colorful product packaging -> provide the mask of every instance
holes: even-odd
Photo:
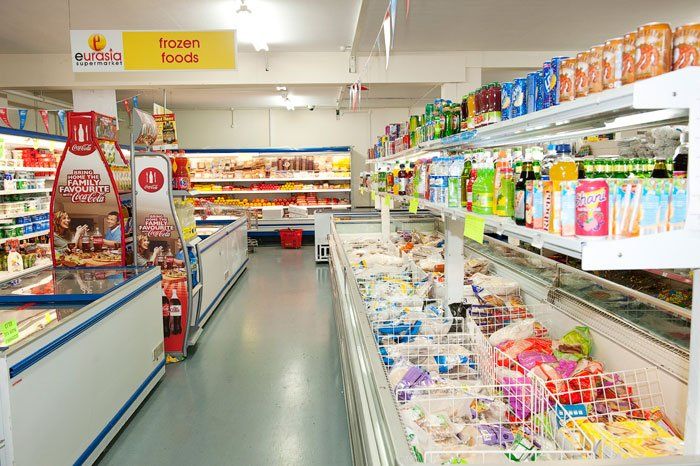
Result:
[[[672,180],[664,179],[662,183],[657,183],[657,190],[659,209],[658,231],[659,233],[668,231],[669,224],[670,199],[672,187]]]
[[[673,40],[673,70],[677,70],[689,66],[696,66],[700,65],[700,23],[694,23],[681,26],[674,31]]]
[[[641,183],[639,200],[640,204],[638,217],[639,231],[640,236],[658,233],[659,228],[659,211],[660,207],[657,186],[663,184],[664,180],[654,179],[644,179]]]
[[[618,186],[621,180],[613,179],[606,179],[605,181],[608,187],[608,234],[610,238],[614,238],[618,236],[618,232],[616,228],[616,222],[618,205],[617,202]]]
[[[526,100],[527,86],[527,78],[516,78],[513,83],[511,102],[511,108],[512,106],[510,117],[512,118],[524,115],[527,113],[527,104]]]
[[[608,40],[605,43],[603,51],[603,60],[602,64],[603,72],[602,81],[603,89],[610,89],[622,86],[622,56],[624,39],[621,37]]]
[[[575,96],[575,73],[577,60],[574,58],[568,58],[561,61],[559,71],[559,102],[562,102],[574,100]]]
[[[537,229],[543,229],[544,209],[544,181],[540,180],[533,180],[533,191],[532,224],[532,228]]]
[[[538,83],[539,81],[539,73],[534,72],[527,75],[526,88],[526,113],[532,113],[537,110],[536,105]]]
[[[525,203],[525,213],[526,227],[533,228],[533,212],[534,202],[533,204],[534,196],[533,190],[534,180],[526,180]]]
[[[635,51],[636,31],[634,31],[624,35],[623,40],[622,65],[622,84],[628,84],[635,81]]]
[[[576,233],[576,192],[578,181],[564,181],[560,183],[561,192],[559,196],[560,208],[561,236],[574,236]]]
[[[670,25],[666,23],[651,23],[640,26],[637,30],[635,45],[635,81],[660,75],[671,70],[673,34]]]
[[[507,120],[511,118],[512,106],[513,82],[505,82],[501,84],[501,120]]]
[[[549,94],[550,104],[553,105],[559,105],[560,101],[560,89],[561,83],[560,76],[560,72],[563,61],[569,57],[558,56],[552,58],[550,62],[550,75],[547,79],[547,86]]]
[[[609,188],[607,180],[601,179],[596,179],[592,180],[580,180],[576,187],[575,198],[575,232],[577,236],[598,237],[604,237],[609,235],[610,216],[609,209],[610,205],[609,194]]]
[[[675,178],[672,182],[672,186],[669,216],[669,223],[668,227],[669,231],[683,229],[687,214],[687,178]]]
[[[639,180],[627,180],[620,183],[617,188],[617,192],[615,222],[615,237],[626,237],[637,236],[639,233],[638,223],[639,213],[640,184]]]
[[[589,63],[589,57],[590,53],[587,51],[577,53],[577,58],[575,74],[575,84],[574,82],[575,97],[578,98],[587,96],[589,91],[588,73]]]
[[[546,109],[553,105],[553,87],[557,80],[553,78],[553,74],[552,66],[550,61],[544,61],[541,74],[542,78],[540,84],[539,92],[541,93],[542,109]],[[550,90],[550,83],[551,82],[552,87]]]
[[[589,59],[588,74],[589,94],[600,92],[603,90],[603,83],[602,79],[603,73],[603,53],[604,45],[598,45],[593,47],[589,51]]]
[[[558,217],[555,212],[555,199],[553,185],[552,181],[544,181],[542,190],[543,192],[543,215],[542,228],[546,231],[553,233],[557,233],[557,226],[554,224]]]

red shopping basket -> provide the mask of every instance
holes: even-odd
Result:
[[[296,249],[301,248],[302,244],[302,229],[294,229],[288,228],[279,231],[280,235],[281,244],[282,248],[292,249]]]

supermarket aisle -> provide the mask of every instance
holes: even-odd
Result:
[[[262,464],[345,465],[351,463],[345,407],[343,397],[328,266],[315,266],[313,248],[305,247],[301,250],[282,250],[277,247],[259,247],[252,256],[249,268],[223,302],[208,324],[195,353],[183,363],[168,366],[165,379],[102,458],[100,465],[255,465]]]

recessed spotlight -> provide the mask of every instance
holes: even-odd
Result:
[[[276,89],[278,91],[285,91],[287,90],[286,86],[277,86]]]

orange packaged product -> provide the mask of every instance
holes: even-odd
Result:
[[[635,80],[641,80],[660,75],[671,70],[672,56],[672,33],[670,25],[666,23],[649,23],[638,28],[635,43]]]
[[[623,39],[622,66],[622,84],[628,84],[635,81],[635,68],[634,64],[635,60],[635,52],[636,32],[626,33]]]
[[[603,49],[603,59],[602,66],[603,70],[602,81],[603,89],[610,89],[622,86],[622,67],[623,37],[607,40]]]
[[[681,69],[690,66],[700,66],[700,23],[694,23],[681,26],[675,30],[673,38],[673,70]]]
[[[561,61],[559,72],[560,85],[560,94],[559,101],[561,102],[574,100],[575,96],[575,90],[574,86],[575,80],[575,75],[577,59],[575,58],[568,58]]]
[[[601,92],[603,89],[602,77],[603,71],[603,53],[604,45],[598,45],[593,47],[589,50],[588,65],[588,74],[589,94],[594,93]]]
[[[588,78],[588,68],[589,52],[585,51],[577,54],[574,86],[576,98],[587,96],[589,87]]]

